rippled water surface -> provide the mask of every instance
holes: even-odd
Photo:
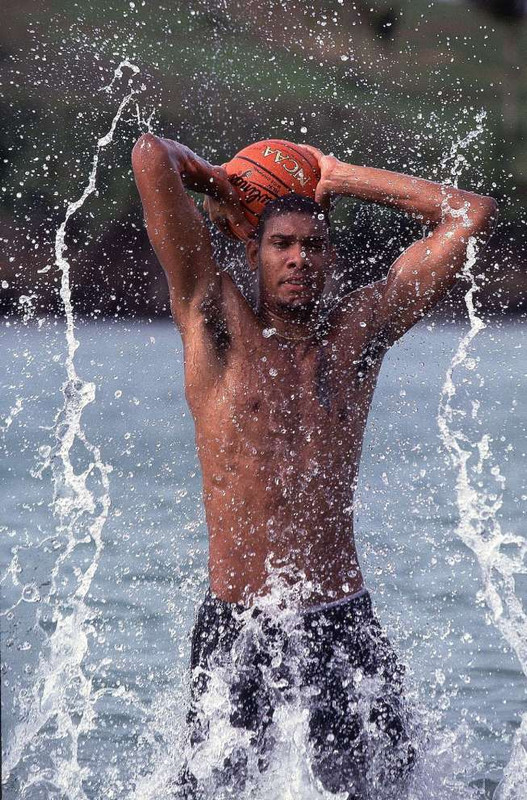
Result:
[[[206,532],[191,418],[184,399],[181,344],[172,324],[122,322],[78,325],[77,373],[96,386],[95,401],[85,407],[81,421],[90,441],[99,447],[103,463],[108,464],[111,507],[101,532],[103,548],[83,605],[75,594],[80,578],[94,562],[94,542],[80,524],[72,547],[53,509],[53,488],[50,470],[37,474],[53,438],[54,419],[62,404],[65,352],[63,323],[45,322],[5,326],[0,338],[5,364],[0,396],[2,515],[1,521],[3,705],[3,746],[10,772],[5,785],[5,798],[161,798],[178,758],[190,632],[194,611],[206,588]],[[456,477],[439,435],[437,412],[446,373],[465,327],[453,325],[431,325],[424,321],[392,349],[384,363],[368,425],[357,498],[356,536],[363,569],[378,613],[408,669],[410,688],[436,742],[437,784],[459,771],[461,784],[474,787],[474,797],[490,797],[511,754],[512,736],[527,708],[524,677],[517,660],[489,618],[482,596],[479,565],[455,534],[459,516],[456,500]],[[525,455],[524,335],[518,322],[489,326],[474,339],[468,361],[454,373],[457,406],[466,412],[457,421],[471,442],[487,433],[503,485],[484,469],[478,479],[489,495],[503,491],[503,504],[496,513],[504,531],[521,535],[526,489],[522,477]],[[77,470],[90,468],[85,451],[75,444],[71,456]],[[517,597],[525,596],[524,574],[517,579]],[[64,629],[57,633],[57,611]]]

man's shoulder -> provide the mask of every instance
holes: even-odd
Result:
[[[233,328],[239,326],[243,329],[247,325],[252,328],[254,325],[258,326],[257,318],[255,310],[245,295],[243,290],[230,273],[226,271],[221,271],[221,290],[222,304],[227,324],[232,324]]]
[[[378,281],[358,288],[338,298],[330,308],[328,314],[331,325],[337,327],[351,321],[365,323],[369,327],[370,322],[375,312],[375,308],[382,291],[384,281]]]
[[[207,322],[213,319],[223,318],[227,324],[229,316],[241,310],[247,310],[253,313],[246,299],[234,280],[227,271],[218,271],[214,282],[210,282],[194,303],[194,307],[197,317]]]

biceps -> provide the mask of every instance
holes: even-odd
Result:
[[[173,314],[181,320],[192,301],[200,299],[207,291],[215,279],[219,280],[213,256],[209,233],[202,217],[184,188],[180,177],[167,160],[158,159],[152,163],[139,165],[134,171],[143,207],[146,229],[153,248],[167,276]]]
[[[435,238],[436,234],[415,243],[402,254],[392,266],[385,282],[379,285],[377,311],[377,323],[391,344],[418,321],[445,296],[456,282],[467,257],[467,250],[470,233],[457,230],[447,231]]]

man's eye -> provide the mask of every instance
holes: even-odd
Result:
[[[275,242],[275,247],[279,248],[280,249],[284,249],[288,247],[288,243],[284,242]]]

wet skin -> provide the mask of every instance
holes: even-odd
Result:
[[[492,232],[498,211],[494,199],[454,187],[372,167],[347,164],[310,147],[322,173],[316,188],[316,200],[323,204],[332,196],[348,196],[411,214],[429,228],[427,234],[409,246],[390,267],[386,278],[343,297],[327,316],[325,327],[309,338],[321,318],[320,300],[332,257],[324,221],[305,213],[290,212],[269,218],[261,242],[249,239],[245,245],[249,269],[258,269],[259,303],[253,311],[227,274],[215,262],[208,229],[187,192],[188,188],[206,195],[206,210],[220,230],[234,229],[246,240],[251,230],[224,169],[209,164],[184,145],[146,133],[134,145],[132,160],[135,179],[141,196],[149,238],[167,276],[172,313],[183,340],[185,359],[185,392],[195,423],[197,444],[203,475],[204,499],[210,538],[209,567],[212,592],[226,602],[250,602],[269,591],[269,579],[279,574],[301,591],[303,606],[339,599],[362,588],[362,579],[353,538],[353,499],[365,426],[381,362],[386,350],[447,294],[460,276],[471,236],[481,247]],[[265,335],[273,327],[277,335]]]
[[[269,219],[260,247],[252,246],[252,257],[258,264],[261,303],[253,312],[227,274],[222,274],[223,309],[218,309],[215,296],[201,303],[201,319],[185,342],[186,397],[195,421],[196,437],[203,478],[205,508],[210,536],[210,575],[212,591],[227,602],[248,602],[265,591],[269,571],[281,566],[286,582],[302,581],[302,602],[307,605],[337,599],[359,590],[363,584],[353,538],[353,498],[365,425],[382,357],[382,347],[371,358],[367,351],[371,341],[372,287],[350,295],[330,312],[325,328],[308,340],[296,342],[263,333],[286,318],[288,335],[310,335],[309,321],[319,316],[318,307],[332,258],[325,224],[296,212]]]

